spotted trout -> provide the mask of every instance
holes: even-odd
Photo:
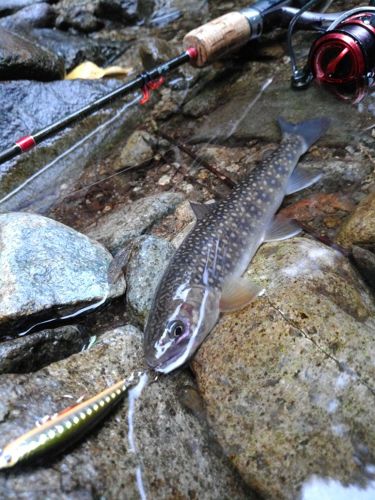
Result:
[[[286,239],[300,233],[300,228],[292,221],[280,218],[275,215],[285,196],[308,187],[319,179],[321,175],[297,166],[299,159],[328,128],[330,120],[323,118],[312,119],[294,125],[279,117],[278,122],[282,132],[282,139],[279,147],[272,155],[257,166],[236,186],[227,198],[213,204],[191,204],[197,220],[195,225],[174,254],[157,287],[145,329],[144,350],[148,365],[159,372],[168,373],[182,365],[189,360],[216,324],[220,314],[243,308],[263,292],[263,288],[242,276],[262,242]]]

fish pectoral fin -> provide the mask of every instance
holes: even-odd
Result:
[[[322,177],[322,173],[318,172],[313,172],[302,167],[297,166],[291,175],[288,181],[286,189],[286,195],[291,194],[297,192],[310,186],[316,182]]]
[[[240,277],[238,278],[233,278],[226,281],[223,286],[219,307],[221,312],[231,312],[242,309],[255,299],[258,296],[264,292],[264,288],[246,278]]]
[[[211,210],[215,203],[210,203],[206,204],[189,201],[191,208],[192,209],[197,220],[199,220],[205,217]]]
[[[301,228],[295,221],[278,216],[276,216],[272,221],[265,234],[263,242],[277,241],[284,240],[292,237],[300,233],[302,230]]]

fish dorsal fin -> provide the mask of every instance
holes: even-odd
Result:
[[[301,227],[295,222],[292,220],[288,219],[278,216],[276,216],[271,222],[265,234],[263,241],[267,242],[284,240],[292,237],[298,234],[302,231]]]
[[[224,283],[220,303],[220,312],[231,312],[242,309],[255,299],[259,295],[264,292],[264,288],[259,285],[250,281],[249,279],[241,277],[230,278]]]
[[[189,203],[190,203],[191,208],[193,211],[197,220],[199,220],[205,217],[211,210],[215,203],[204,204],[190,201]]]
[[[297,192],[310,186],[316,182],[320,179],[322,174],[319,172],[313,172],[302,167],[297,166],[291,175],[288,181],[286,189],[286,194],[291,194]]]

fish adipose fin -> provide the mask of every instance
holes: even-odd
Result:
[[[231,312],[242,309],[251,302],[264,291],[264,288],[257,284],[252,282],[246,278],[241,277],[237,278],[233,278],[229,279],[224,283],[219,306],[221,312]]]
[[[327,118],[319,118],[308,120],[295,124],[290,123],[281,117],[277,119],[283,135],[286,134],[299,136],[303,139],[304,147],[304,152],[306,152],[312,144],[316,142],[327,130],[330,124],[330,120]]]
[[[211,210],[215,204],[216,203],[212,203],[206,204],[193,202],[189,201],[191,208],[193,211],[197,220],[199,220],[205,217]]]
[[[292,237],[298,234],[302,231],[301,227],[295,222],[293,220],[287,219],[280,217],[275,217],[271,223],[265,234],[263,242],[277,241],[284,240]]]
[[[323,173],[317,172],[313,172],[303,168],[299,166],[297,166],[291,175],[288,181],[285,194],[289,195],[290,194],[297,192],[306,188],[312,185],[320,179]]]

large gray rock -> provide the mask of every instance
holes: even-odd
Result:
[[[124,52],[127,47],[127,42],[123,41],[119,42],[108,39],[99,39],[97,40],[80,35],[75,35],[54,29],[42,28],[35,28],[27,34],[30,39],[35,40],[44,47],[60,56],[64,59],[66,71],[68,72],[76,66],[86,60],[93,62],[101,66],[105,65],[106,62],[115,58],[117,54]]]
[[[52,27],[56,18],[56,14],[53,8],[48,4],[44,2],[40,2],[29,6],[9,16],[0,19],[0,26],[6,29],[15,31],[24,29]]]
[[[2,0],[0,4],[0,17],[7,16],[16,12],[19,10],[31,5],[33,5],[37,3],[40,3],[44,0]]]
[[[130,205],[126,205],[102,217],[96,225],[88,227],[85,233],[90,237],[102,243],[113,253],[123,249],[124,245],[130,240],[142,234],[151,228],[153,224],[174,210],[184,197],[181,194],[169,192],[171,193],[163,193],[137,200]]]
[[[283,499],[298,498],[301,489],[306,490],[313,475],[334,480],[340,485],[350,485],[354,491],[369,487],[369,495],[374,494],[373,458],[375,453],[374,406],[375,307],[372,296],[354,272],[346,258],[330,248],[306,238],[295,238],[289,241],[265,244],[253,260],[248,272],[251,278],[265,286],[266,294],[238,313],[225,315],[200,349],[192,365],[215,433],[224,450],[249,486],[268,499]]]
[[[244,490],[242,482],[223,457],[210,436],[206,424],[197,418],[180,403],[178,395],[181,389],[193,386],[193,381],[185,372],[173,377],[165,377],[146,387],[134,407],[133,432],[136,452],[131,451],[128,436],[128,403],[126,399],[98,429],[86,437],[84,441],[53,461],[48,456],[39,467],[26,467],[0,474],[0,496],[7,499],[26,498],[80,499],[104,497],[110,499],[137,499],[140,495],[136,472],[141,471],[141,479],[148,498],[157,499],[177,498],[238,499],[252,498],[250,492]],[[141,332],[132,326],[125,326],[105,334],[93,348],[29,375],[0,375],[0,447],[27,429],[35,425],[35,420],[46,414],[52,414],[71,404],[79,396],[89,397],[141,367],[143,359]]]
[[[79,351],[89,344],[90,338],[89,334],[78,327],[69,325],[64,327],[32,333],[16,339],[0,343],[0,373],[25,373],[35,371],[52,362],[57,361]]]
[[[60,79],[64,77],[64,64],[62,58],[20,35],[6,30],[0,26],[0,80],[25,79],[46,81]],[[8,126],[10,122],[6,119]]]
[[[124,293],[125,284],[123,279],[119,279],[115,285],[109,286],[107,277],[108,267],[112,259],[110,254],[99,244],[65,225],[39,215],[23,213],[0,214],[0,332],[4,335],[10,335],[16,330],[25,330],[25,322],[41,323],[50,317],[75,316],[80,309],[93,309],[98,305],[104,303],[107,299]]]
[[[126,273],[127,291],[126,298],[129,309],[129,313],[132,319],[143,326],[150,310],[153,296],[157,285],[167,265],[175,250],[173,245],[169,242],[163,239],[152,236],[146,236],[138,238],[134,245],[128,265],[126,267]]]

